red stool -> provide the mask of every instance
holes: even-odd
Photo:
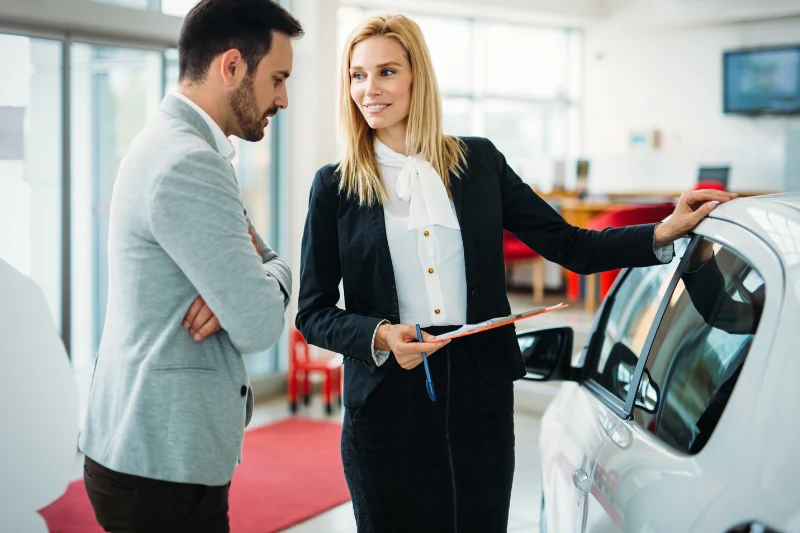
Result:
[[[343,375],[342,356],[311,358],[309,347],[302,335],[296,328],[291,327],[289,342],[289,365],[287,389],[287,394],[291,412],[296,414],[298,407],[298,381],[302,379],[303,400],[305,405],[310,405],[310,373],[317,372],[323,374],[323,393],[326,412],[329,416],[333,411],[333,394],[335,390],[338,406],[342,405],[341,384]]]

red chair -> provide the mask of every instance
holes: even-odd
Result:
[[[673,203],[660,203],[662,204],[621,206],[617,209],[607,211],[593,218],[587,225],[587,229],[600,230],[610,227],[618,227],[659,222],[671,214],[675,207]],[[618,269],[599,273],[599,295],[597,288],[597,278],[593,275],[586,277],[585,302],[587,311],[592,312],[596,309],[597,297],[601,300],[606,296],[620,271]],[[579,283],[580,276],[572,272],[568,272],[568,285],[574,289]]]
[[[506,280],[509,279],[510,264],[522,261],[532,261],[532,276],[533,300],[538,303],[542,302],[544,297],[544,261],[542,257],[514,236],[511,232],[504,230],[503,241],[503,246],[506,269]]]
[[[727,190],[731,168],[726,164],[721,166],[700,166],[698,170],[697,182],[694,188],[695,190],[702,189]]]
[[[341,386],[343,374],[342,356],[330,357],[311,357],[309,347],[302,335],[296,328],[291,327],[289,342],[289,364],[287,394],[291,412],[296,414],[298,407],[298,381],[302,378],[302,388],[304,404],[309,406],[310,400],[310,374],[314,372],[323,373],[323,392],[326,412],[329,416],[333,411],[333,394],[335,389],[338,406],[342,405]]]
[[[705,180],[695,183],[694,190],[710,189],[713,190],[725,191],[727,190],[725,186],[722,182],[715,180]]]

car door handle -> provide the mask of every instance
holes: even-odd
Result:
[[[573,483],[575,487],[581,495],[586,496],[589,490],[589,475],[583,467],[579,467],[573,471],[572,476]]]

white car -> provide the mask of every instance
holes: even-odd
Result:
[[[676,258],[668,265],[623,270],[598,312],[586,344],[574,354],[570,327],[518,333],[530,380],[565,381],[543,416],[540,441],[543,480],[541,530],[551,532],[721,533],[739,531],[800,532],[800,491],[795,483],[800,477],[800,192],[735,200],[719,206],[689,237],[676,241]]]

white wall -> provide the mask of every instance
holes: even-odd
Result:
[[[600,192],[631,190],[673,190],[689,188],[695,182],[698,164],[730,163],[732,167],[730,187],[734,190],[785,190],[786,140],[790,129],[800,128],[800,118],[748,118],[722,114],[722,54],[725,49],[800,42],[800,17],[783,20],[663,30],[652,28],[633,30],[607,25],[587,29],[585,36],[584,150],[591,160],[590,190]],[[629,139],[631,130],[659,129],[664,137],[661,150],[631,150]]]

